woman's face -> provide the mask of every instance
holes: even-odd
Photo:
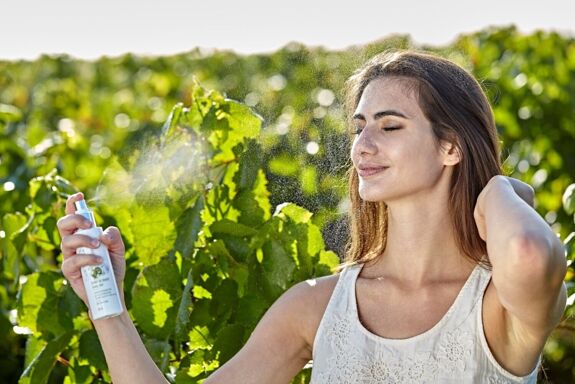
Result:
[[[411,196],[426,196],[437,184],[444,168],[445,157],[439,148],[433,134],[431,125],[420,108],[414,92],[408,87],[405,79],[389,78],[379,78],[370,82],[363,92],[353,117],[354,128],[356,132],[352,147],[351,158],[359,177],[359,196],[366,201],[383,201],[387,203]]]

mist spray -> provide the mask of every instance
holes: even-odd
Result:
[[[81,272],[88,300],[88,304],[93,320],[116,316],[122,313],[123,309],[116,281],[107,247],[101,242],[97,249],[84,247],[77,248],[76,254],[92,254],[102,257],[102,264],[85,266],[81,268]],[[76,233],[99,239],[103,232],[102,227],[97,227],[93,213],[89,209],[85,200],[75,201],[76,212],[92,222],[92,227],[85,229],[80,229]]]

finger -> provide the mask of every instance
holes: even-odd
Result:
[[[114,226],[109,226],[111,227],[106,228],[102,235],[100,239],[104,245],[106,245],[111,252],[118,253],[124,253],[125,249],[125,246],[122,239],[121,234],[118,228]]]
[[[86,229],[92,227],[92,223],[81,215],[76,214],[72,213],[65,216],[59,219],[57,223],[57,227],[59,231],[61,238],[74,233],[79,229]]]
[[[96,248],[100,245],[100,240],[91,238],[91,237],[84,235],[78,234],[76,235],[71,235],[65,236],[62,240],[61,245],[61,249],[64,259],[73,255],[76,254],[76,249],[80,247]]]
[[[65,210],[66,214],[72,214],[76,211],[74,203],[83,199],[84,199],[84,196],[82,192],[79,192],[70,196],[69,196],[66,202],[66,206]]]
[[[67,259],[62,263],[61,269],[66,279],[78,279],[81,275],[81,267],[89,265],[101,265],[101,257],[94,255],[76,255]]]

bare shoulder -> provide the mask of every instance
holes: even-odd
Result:
[[[313,338],[310,333],[315,333],[315,329],[311,329],[321,316],[326,306],[338,276],[334,275],[299,282],[288,289],[273,303],[260,320],[246,343],[240,351],[209,377],[206,383],[289,383],[312,358],[312,348]]]
[[[310,359],[312,358],[313,343],[315,338],[316,332],[333,292],[339,278],[339,274],[334,274],[311,279],[300,282],[292,287],[293,293],[298,299],[301,305],[301,320],[303,336],[306,342]]]

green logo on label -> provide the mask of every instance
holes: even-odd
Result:
[[[97,279],[99,275],[103,275],[103,270],[99,267],[94,267],[91,274],[93,278],[93,279]]]

